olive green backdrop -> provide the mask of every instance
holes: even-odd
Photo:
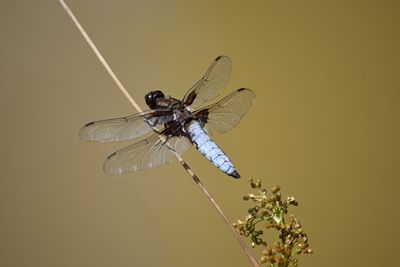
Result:
[[[133,97],[144,107],[143,95],[153,89],[161,89],[178,98],[201,77],[215,56],[226,54],[233,59],[233,72],[226,93],[241,87],[253,88],[257,95],[256,102],[239,126],[229,133],[213,137],[232,159],[243,178],[237,181],[220,172],[193,148],[184,157],[215,197],[232,221],[245,215],[247,206],[240,198],[249,191],[247,177],[261,178],[266,186],[281,185],[285,194],[295,194],[301,206],[292,210],[302,221],[315,254],[300,257],[300,266],[398,266],[399,210],[399,162],[400,30],[399,3],[394,1],[86,1],[70,0],[69,4]],[[1,170],[0,187],[0,266],[250,266],[245,254],[213,208],[180,165],[175,163],[149,171],[114,177],[102,173],[102,162],[109,153],[129,143],[101,144],[83,142],[77,137],[80,126],[89,121],[131,114],[135,112],[99,63],[57,1],[0,1]]]

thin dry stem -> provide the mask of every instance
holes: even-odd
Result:
[[[91,48],[97,57],[108,73],[114,81],[120,90],[139,113],[143,110],[130,95],[113,71],[88,35],[66,3],[62,0],[58,0],[61,5],[65,11],[72,20],[78,29],[85,40]],[[232,225],[223,211],[198,177],[184,160],[176,153],[174,153],[180,163],[187,172],[216,209],[222,218],[225,223],[232,232],[243,249],[254,267],[259,267],[259,266],[255,258],[252,254],[249,248],[243,241],[238,233]]]

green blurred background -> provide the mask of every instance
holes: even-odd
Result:
[[[232,221],[245,216],[248,205],[240,198],[249,191],[247,177],[261,178],[265,186],[281,185],[284,194],[294,194],[301,205],[291,211],[301,219],[315,254],[300,257],[300,266],[398,266],[399,236],[399,174],[400,18],[398,1],[93,1],[70,0],[69,4],[132,96],[145,108],[143,95],[153,89],[163,89],[169,94],[180,98],[192,84],[199,79],[216,56],[224,54],[233,58],[233,72],[226,93],[241,87],[253,88],[257,95],[256,102],[239,126],[229,133],[213,137],[232,159],[243,178],[237,181],[220,172],[193,148],[184,157],[215,197]],[[99,63],[57,1],[4,1],[0,3],[1,168],[0,189],[0,266],[251,266],[244,253],[217,213],[178,163],[148,171],[114,177],[102,173],[102,162],[108,154],[129,143],[103,145],[81,141],[78,137],[79,128],[89,121],[131,114],[135,112]]]

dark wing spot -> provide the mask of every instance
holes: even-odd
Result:
[[[208,109],[203,109],[196,113],[196,117],[197,117],[196,119],[204,123],[207,123],[208,119],[209,111]]]
[[[96,122],[89,122],[91,123],[87,123],[84,127],[86,127],[94,124]]]
[[[185,105],[189,106],[193,103],[197,96],[197,93],[194,91],[192,91],[188,96],[184,104]]]
[[[237,90],[239,92],[247,89],[245,88],[241,88]]]
[[[113,157],[116,153],[115,151],[114,153],[110,154],[107,158],[107,160]]]
[[[223,56],[219,56],[214,60],[217,61]]]

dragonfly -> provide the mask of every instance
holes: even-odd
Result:
[[[161,90],[151,91],[145,95],[145,101],[150,110],[123,117],[96,121],[88,123],[82,127],[79,133],[80,139],[104,143],[109,142],[132,140],[144,136],[143,140],[138,141],[115,152],[108,156],[103,165],[103,170],[109,174],[120,174],[154,168],[169,163],[175,158],[176,154],[181,155],[194,145],[196,149],[220,170],[230,176],[236,178],[241,178],[232,162],[219,146],[211,138],[213,132],[225,133],[233,129],[241,120],[250,108],[255,98],[255,94],[251,89],[241,88],[236,90],[215,103],[207,105],[209,101],[216,99],[227,85],[232,69],[231,59],[227,56],[219,56],[211,63],[204,76],[189,89],[181,100],[164,94]]]

